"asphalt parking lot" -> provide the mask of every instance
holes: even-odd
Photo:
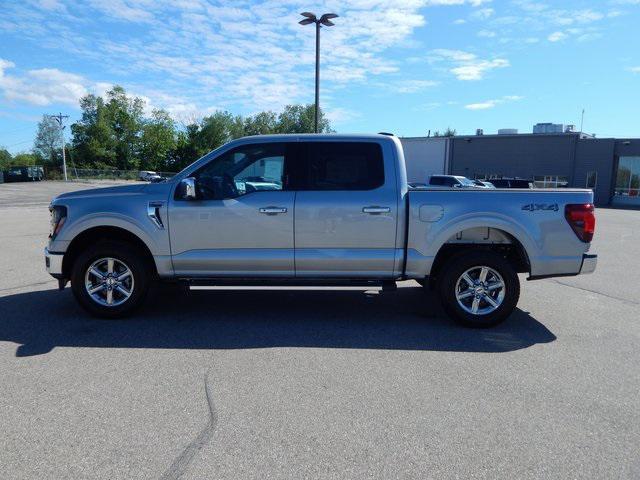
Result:
[[[42,252],[48,231],[48,202],[54,194],[88,185],[47,182],[0,185],[0,464],[3,478],[161,478],[166,479],[295,478],[640,478],[640,242],[640,211],[599,209],[593,251],[599,254],[599,267],[594,275],[524,283],[519,308],[506,323],[490,331],[464,330],[444,317],[438,303],[413,282],[404,282],[396,293],[330,288],[307,290],[197,291],[185,296],[157,296],[136,318],[125,321],[100,321],[87,317],[76,304],[69,289],[58,293],[56,282],[45,273]]]

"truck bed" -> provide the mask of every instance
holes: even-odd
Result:
[[[593,191],[584,189],[469,189],[433,190],[418,188],[408,190],[409,217],[407,239],[406,275],[413,278],[428,275],[436,255],[442,246],[448,243],[513,244],[523,248],[528,258],[531,277],[579,274],[584,254],[590,246],[578,238],[565,218],[565,206],[569,204],[587,204],[593,202]]]

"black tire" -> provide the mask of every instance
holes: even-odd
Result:
[[[71,285],[74,296],[82,307],[93,316],[110,319],[126,317],[142,304],[148,291],[152,275],[150,267],[144,258],[143,254],[130,244],[125,242],[108,242],[104,241],[89,247],[79,254],[72,267],[71,278]],[[120,304],[111,306],[103,305],[94,300],[85,287],[85,276],[87,271],[92,264],[102,258],[113,258],[125,264],[129,269],[133,278],[130,296]]]
[[[440,300],[445,310],[449,316],[464,326],[475,328],[488,328],[496,325],[506,320],[516,307],[520,293],[520,284],[517,273],[511,264],[503,257],[496,252],[476,249],[454,257],[442,266],[438,288]],[[484,306],[488,313],[472,313],[462,307],[459,302],[457,296],[458,285],[464,285],[469,288],[465,291],[470,292],[472,289],[466,280],[459,284],[458,282],[464,273],[472,269],[486,267],[498,273],[504,285],[504,295],[497,309],[484,300],[488,295],[495,303],[499,292],[489,293],[482,290],[477,311],[481,311],[480,306]],[[498,279],[490,273],[495,281],[492,283],[499,284]],[[470,301],[466,299],[460,301],[464,304]],[[476,297],[472,296],[470,302],[472,303]],[[466,305],[469,310],[473,306]]]

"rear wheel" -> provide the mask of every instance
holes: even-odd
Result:
[[[453,258],[450,263],[443,266],[439,289],[440,299],[447,313],[457,321],[469,327],[486,328],[499,324],[507,318],[515,308],[519,299],[520,287],[519,281],[516,271],[507,260],[495,252],[489,251],[475,250]]]
[[[145,298],[149,285],[150,273],[141,253],[127,243],[113,242],[104,242],[88,248],[77,257],[72,269],[71,278],[72,290],[80,305],[92,315],[105,318],[116,318],[125,316],[139,306]]]

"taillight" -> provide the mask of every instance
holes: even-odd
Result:
[[[595,223],[594,204],[570,204],[565,206],[565,217],[571,227],[580,240],[586,243],[588,243],[592,241],[595,229]]]

